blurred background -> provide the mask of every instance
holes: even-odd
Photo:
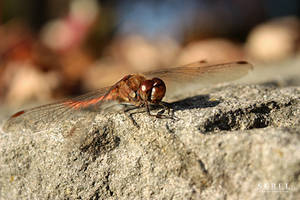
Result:
[[[277,63],[300,55],[300,0],[294,0],[193,0],[186,1],[176,0],[167,0],[163,1],[153,0],[144,1],[132,0],[26,0],[5,0],[0,2],[0,104],[15,107],[34,101],[44,102],[52,100],[81,94],[88,91],[113,84],[126,74],[134,72],[140,72],[184,64],[203,59],[213,63],[240,60],[247,60],[254,63]]]

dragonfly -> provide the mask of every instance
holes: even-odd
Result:
[[[48,130],[49,126],[58,127],[64,132],[64,136],[68,137],[72,131],[76,128],[88,127],[98,113],[117,112],[127,112],[129,107],[140,108],[145,108],[145,112],[150,116],[162,118],[162,114],[152,114],[151,105],[159,105],[169,110],[169,104],[162,99],[166,96],[171,96],[184,88],[191,88],[193,84],[201,87],[237,79],[247,74],[253,67],[251,64],[245,61],[239,61],[217,64],[210,64],[203,60],[178,67],[155,70],[139,74],[130,74],[125,76],[112,86],[99,89],[80,96],[41,106],[26,110],[22,110],[12,115],[5,123],[2,128],[5,132],[28,129],[32,131]]]

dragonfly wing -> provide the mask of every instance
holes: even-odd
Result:
[[[26,110],[21,111],[11,116],[5,123],[2,128],[5,132],[28,130],[33,132],[37,132],[46,130],[50,128],[56,128],[61,130],[65,132],[64,135],[69,134],[72,129],[77,126],[84,121],[91,121],[98,112],[90,112],[92,111],[101,111],[100,107],[98,110],[97,110],[95,106],[87,106],[86,102],[90,102],[94,99],[99,99],[108,93],[110,87],[106,87],[74,98],[62,100],[58,102],[41,106],[34,108]],[[99,101],[93,104],[99,103],[100,99]],[[84,125],[88,127],[88,124]]]
[[[152,71],[143,74],[147,77],[157,77],[165,81],[167,89],[167,93],[166,96],[170,96],[178,94],[178,92],[184,89],[191,88],[196,89],[210,85],[224,82],[231,81],[238,79],[246,75],[253,67],[251,64],[245,61],[240,61],[227,63],[217,64],[211,64],[201,61],[179,67],[175,67],[175,68]]]

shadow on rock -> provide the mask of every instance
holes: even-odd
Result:
[[[175,111],[181,110],[185,110],[199,108],[203,108],[214,107],[218,105],[221,101],[217,100],[211,100],[209,95],[198,95],[196,96],[190,97],[185,99],[170,103],[169,104],[171,108]]]

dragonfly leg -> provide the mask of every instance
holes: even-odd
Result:
[[[135,113],[130,113],[128,116],[126,113],[126,117],[127,115],[128,117],[135,127],[136,126],[139,130],[140,127],[138,123],[137,123],[133,117],[133,114]]]
[[[150,106],[149,106],[148,102],[145,102],[145,104],[146,110],[149,116],[157,117],[157,115],[155,115],[151,114],[150,110]]]
[[[165,109],[161,111],[156,114],[153,114],[152,115],[150,106],[148,102],[145,102],[145,103],[141,105],[138,107],[131,107],[124,110],[125,115],[128,117],[135,127],[136,126],[137,128],[141,128],[135,120],[133,116],[135,114],[146,112],[143,110],[138,110],[141,108],[145,107],[146,109],[146,111],[149,116],[158,118],[163,119],[174,119],[173,114],[172,117],[170,113],[171,111],[171,107],[169,103],[165,102],[159,102],[161,103],[157,104]],[[168,115],[163,115],[162,113],[166,110],[168,111]]]
[[[139,109],[139,107],[132,107],[134,108],[129,108],[125,110],[124,109],[124,114],[129,118],[133,125],[137,127],[139,129],[140,127],[138,123],[137,123],[133,117],[134,114],[138,113],[142,113],[144,111],[138,112],[131,112],[137,109]]]
[[[171,114],[170,115],[171,110],[171,106],[170,103],[164,102],[160,102],[159,105],[162,105],[160,106],[164,107],[164,110],[165,108],[168,112],[168,116],[170,116]],[[173,119],[173,114],[175,113],[172,113],[171,119],[172,117]]]
[[[145,104],[147,111],[148,115],[151,116],[162,119],[173,119],[173,116],[170,116],[170,105],[168,103],[164,102],[160,102],[158,105],[162,106],[165,109],[161,111],[160,111],[156,114],[155,115],[150,112],[151,111],[150,106],[147,101]],[[168,115],[163,115],[162,113],[166,110],[168,111]]]

